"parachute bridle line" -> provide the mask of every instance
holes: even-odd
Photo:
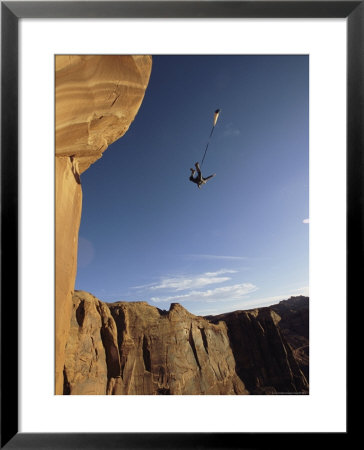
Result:
[[[215,124],[212,128],[206,147],[201,163],[201,167],[202,167],[206,154],[209,144],[210,140],[214,130],[215,126]]]
[[[204,161],[212,135],[217,122],[218,117],[220,113],[220,111],[219,109],[215,111],[214,122],[208,140],[203,157],[201,162],[201,166],[199,167],[202,167]]]

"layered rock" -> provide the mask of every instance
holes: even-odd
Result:
[[[55,350],[56,358],[55,365],[56,373],[55,388],[56,394],[62,394],[64,387],[63,373],[66,341],[68,337],[72,311],[72,298],[76,274],[78,235],[82,203],[82,193],[80,181],[80,174],[99,158],[108,146],[126,132],[134,119],[142,102],[149,79],[152,61],[150,56],[79,55],[61,55],[55,57],[56,73],[56,199],[56,323]]]
[[[56,272],[55,280],[56,284],[55,311],[55,334],[56,394],[62,393],[63,387],[64,350],[68,335],[71,317],[72,299],[77,267],[77,253],[78,233],[81,215],[82,201],[82,191],[79,181],[74,173],[72,162],[70,158],[56,158],[55,166],[56,170],[55,182],[56,186],[56,241],[55,258]]]
[[[86,292],[76,290],[73,300],[71,328],[66,348],[63,394],[100,394],[123,395],[131,394],[152,395],[247,394],[308,393],[308,382],[302,370],[294,348],[286,341],[286,336],[294,336],[293,343],[299,332],[308,336],[308,326],[297,315],[289,313],[295,307],[298,311],[308,305],[308,300],[295,305],[289,301],[267,308],[233,312],[205,318],[193,315],[179,304],[172,304],[169,311],[163,311],[144,302],[121,302],[106,304]],[[282,318],[275,310],[282,310]]]
[[[281,318],[279,325],[282,333],[293,350],[294,355],[302,371],[309,380],[309,298],[304,296],[296,296],[280,302],[276,305],[270,306]]]
[[[246,387],[252,394],[298,393],[308,393],[308,382],[300,368],[293,352],[278,325],[282,318],[271,308],[260,308],[246,311],[237,311],[216,316],[208,317],[214,324],[222,321],[226,323],[229,338],[236,363],[236,371],[239,377],[243,380]]]
[[[112,377],[120,376],[120,361],[117,337],[117,329],[108,307],[90,294],[82,292],[80,296],[76,290],[73,301],[70,331],[66,347],[63,394],[106,395],[108,380]]]
[[[69,339],[66,348],[64,394],[111,394],[115,395],[132,394],[154,395],[235,394],[247,394],[244,384],[236,374],[234,357],[231,350],[225,323],[213,324],[201,317],[194,316],[179,304],[172,304],[169,311],[163,311],[144,302],[120,302],[107,305],[86,292],[76,291],[73,302],[73,309]]]
[[[148,83],[151,70],[151,57],[140,55],[135,56],[125,55],[118,56],[112,55],[58,55],[56,59],[56,156],[75,157],[78,167],[78,172],[82,173],[94,162],[101,157],[104,150],[113,142],[125,134],[139,109]]]

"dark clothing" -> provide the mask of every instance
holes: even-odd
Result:
[[[196,170],[191,168],[191,176],[190,174],[189,180],[197,184],[198,188],[202,188],[200,187],[204,184],[206,184],[207,180],[208,180],[216,175],[214,174],[213,174],[205,178],[202,175],[198,162],[195,163]],[[195,174],[197,170],[197,175],[195,178]]]
[[[199,181],[198,177],[194,178],[194,174],[193,172],[189,178],[189,180],[197,184],[199,183]]]

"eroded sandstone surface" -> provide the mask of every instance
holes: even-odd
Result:
[[[285,338],[280,327],[281,317],[271,308],[261,308],[245,311],[239,311],[206,318],[193,315],[179,304],[172,304],[168,311],[161,310],[144,302],[128,302],[104,303],[89,293],[77,290],[74,295],[70,334],[66,348],[64,394],[96,394],[125,395],[130,394],[153,395],[191,395],[308,393],[308,381],[299,366],[294,350]],[[284,320],[289,323],[288,315]]]
[[[276,305],[270,307],[282,318],[279,325],[283,335],[293,350],[293,352],[298,363],[307,380],[309,380],[309,298],[304,296],[297,296],[280,302]]]
[[[93,163],[102,156],[103,151],[112,143],[125,134],[139,109],[149,80],[151,69],[151,57],[140,55],[133,56],[129,55],[61,55],[56,57],[56,156],[75,157],[79,173],[83,172]]]
[[[109,394],[114,395],[137,394],[145,395],[248,394],[243,383],[237,375],[235,369],[235,360],[231,350],[225,323],[213,324],[201,317],[195,316],[178,304],[172,304],[169,311],[163,311],[144,302],[119,302],[111,304],[105,304],[90,294],[82,291],[76,291],[73,300],[73,309],[69,339],[66,348],[64,394]]]
[[[152,60],[150,56],[136,55],[58,55],[55,59],[56,153],[55,171],[56,183],[56,289],[55,384],[55,394],[62,394],[64,387],[63,371],[64,365],[64,353],[69,331],[72,311],[72,298],[76,274],[77,261],[78,232],[80,223],[82,203],[82,194],[80,174],[99,158],[110,144],[125,134],[136,115],[142,102],[151,72]]]
[[[236,362],[236,372],[244,382],[248,390],[253,394],[295,393],[295,392],[308,393],[308,382],[304,374],[301,370],[292,348],[287,341],[280,327],[281,318],[271,306],[244,311],[237,311],[216,316],[208,317],[213,323],[222,321],[226,323],[231,346]]]

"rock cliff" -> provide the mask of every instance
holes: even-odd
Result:
[[[151,395],[245,394],[308,393],[308,383],[298,364],[293,351],[279,328],[280,316],[270,308],[263,308],[247,311],[241,311],[204,318],[191,314],[179,304],[172,304],[169,311],[163,311],[144,302],[121,302],[106,304],[85,291],[76,291],[74,295],[70,335],[67,343],[64,372],[64,394],[113,395],[138,394]]]
[[[270,307],[267,307],[244,311],[239,311],[208,317],[213,324],[223,320],[226,324],[229,338],[236,363],[236,371],[238,375],[244,382],[246,387],[252,394],[299,393],[308,393],[308,382],[295,357],[294,352],[284,336],[280,328],[281,317]]]
[[[304,296],[297,296],[280,302],[276,305],[271,306],[271,309],[275,311],[281,317],[280,328],[283,335],[293,350],[294,355],[302,371],[309,381],[309,298]]]
[[[64,394],[109,394],[113,395],[134,394],[150,395],[237,394],[248,394],[243,383],[236,374],[234,357],[229,344],[225,323],[212,324],[201,317],[194,316],[179,304],[172,304],[169,311],[163,311],[144,302],[120,302],[107,305],[88,293],[76,290],[73,300],[73,309],[70,334],[66,349],[64,376]]]
[[[139,109],[150,77],[152,61],[150,56],[81,55],[60,55],[55,57],[56,155],[55,167],[56,219],[56,294],[55,317],[56,325],[55,348],[55,394],[62,394],[64,387],[63,372],[65,347],[69,332],[72,309],[72,298],[76,274],[78,235],[82,204],[82,194],[80,176],[90,165],[102,156],[103,151],[113,142],[125,134]]]

